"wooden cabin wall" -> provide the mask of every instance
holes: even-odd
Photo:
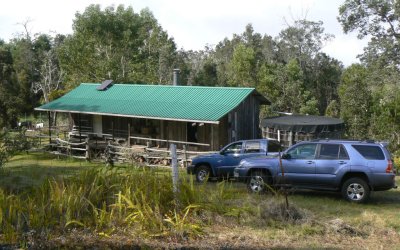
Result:
[[[228,116],[230,115],[225,115],[220,121],[220,125],[214,125],[214,131],[216,131],[216,133],[214,133],[214,149],[212,150],[218,150],[222,148],[224,146],[231,142],[231,136],[232,130],[231,125],[228,121]]]
[[[258,100],[253,96],[249,96],[235,109],[228,114],[228,127],[230,142],[238,140],[253,139],[259,138],[261,134],[259,126],[259,109],[260,104]]]
[[[164,124],[164,135],[165,137],[161,139],[171,140],[182,141],[186,141],[186,122],[170,121],[166,121],[165,119]]]
[[[205,124],[201,126],[197,126],[197,143],[206,143],[210,144],[210,135],[211,129],[210,124]]]

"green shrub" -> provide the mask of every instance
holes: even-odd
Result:
[[[2,167],[8,160],[11,156],[11,151],[9,135],[7,131],[5,130],[0,130],[0,167]]]
[[[85,171],[78,175],[61,181],[49,180],[38,188],[19,194],[6,193],[0,189],[0,235],[4,236],[7,242],[15,242],[22,235],[32,230],[39,232],[51,231],[60,232],[73,228],[85,228],[102,232],[124,227],[139,235],[152,236],[195,237],[201,233],[201,222],[197,219],[196,215],[199,210],[203,209],[203,205],[197,205],[205,202],[206,195],[199,196],[196,189],[185,180],[182,180],[179,193],[174,196],[170,174],[160,174],[151,170],[139,170],[114,168],[110,169],[101,168],[96,170]]]
[[[7,130],[4,129],[0,131],[0,167],[1,167],[8,161],[11,156],[18,152],[25,151],[23,150],[27,150],[30,148],[30,144],[27,139],[25,135],[25,130],[21,130],[17,132],[12,134],[7,131]]]

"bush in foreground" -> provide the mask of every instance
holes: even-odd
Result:
[[[0,190],[0,242],[14,243],[23,240],[23,235],[33,232],[42,235],[48,232],[55,232],[62,233],[72,229],[87,229],[92,231],[106,234],[118,230],[130,231],[136,235],[147,237],[164,236],[181,238],[196,237],[202,234],[202,225],[201,212],[207,210],[212,210],[223,213],[225,208],[213,204],[217,204],[230,195],[224,190],[224,185],[219,185],[218,189],[206,195],[205,186],[196,186],[191,179],[182,179],[178,193],[174,196],[170,173],[162,173],[151,170],[139,170],[119,168],[102,168],[94,170],[85,171],[76,176],[61,181],[49,180],[39,187],[16,194],[9,191]]]

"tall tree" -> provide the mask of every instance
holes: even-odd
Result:
[[[338,20],[341,24],[345,33],[357,30],[360,39],[370,36],[371,40],[362,57],[363,61],[369,63],[378,63],[383,66],[389,64],[400,65],[400,59],[398,55],[400,51],[400,2],[396,0],[346,0],[340,7]]]
[[[215,51],[210,48],[211,47],[206,46],[204,50],[196,51],[191,50],[186,52],[184,51],[180,51],[180,57],[184,58],[184,61],[180,67],[181,68],[187,68],[187,85],[214,86],[218,84],[217,67],[215,60]]]
[[[60,44],[62,44],[62,36],[59,35],[54,38],[47,35],[41,35],[35,40],[34,45],[35,53],[38,61],[38,65],[36,71],[39,75],[38,80],[32,83],[32,91],[36,94],[40,94],[43,99],[44,104],[50,101],[55,97],[59,96],[58,90],[59,92],[64,86],[61,85],[63,77],[63,73],[61,69],[60,69],[57,51],[58,51]]]
[[[39,75],[37,71],[38,65],[38,61],[36,57],[35,53],[33,49],[34,46],[30,36],[26,36],[30,39],[23,37],[18,37],[13,39],[10,43],[13,61],[13,67],[15,71],[19,87],[19,91],[15,98],[19,99],[23,104],[21,113],[31,113],[36,104],[38,99],[36,95],[32,93],[31,88],[32,83],[39,79]]]
[[[325,33],[322,21],[314,22],[305,19],[295,20],[293,24],[288,24],[288,27],[281,31],[279,35],[276,39],[276,43],[278,48],[277,53],[277,60],[283,63],[287,63],[293,59],[297,60],[303,73],[304,81],[304,87],[308,92],[310,96],[309,104],[313,106],[316,105],[320,111],[316,113],[324,114],[327,106],[326,93],[332,91],[331,85],[334,81],[337,85],[339,81],[339,78],[336,74],[336,79],[333,80],[334,74],[331,75],[330,83],[328,84],[327,76],[320,71],[327,71],[337,67],[338,62],[334,60],[330,60],[326,55],[321,53],[324,44],[334,37],[332,34]],[[329,66],[324,64],[329,63]],[[312,108],[313,112],[314,114],[314,108]]]
[[[19,98],[15,98],[18,96],[19,88],[17,82],[17,78],[15,72],[13,68],[13,62],[12,55],[9,48],[5,45],[0,42],[0,128],[12,126],[15,126],[17,121],[18,116],[21,110],[21,103]]]
[[[339,88],[339,92],[341,111],[341,116],[346,124],[346,128],[347,136],[356,139],[367,139],[370,125],[371,105],[371,91],[368,86],[368,72],[366,68],[361,65],[355,64],[349,67],[344,71]]]
[[[338,87],[340,82],[340,78],[343,70],[343,64],[336,59],[329,56],[324,53],[318,53],[312,61],[312,77],[313,87],[309,89],[311,95],[315,97],[318,102],[318,106],[319,114],[325,114],[327,108],[331,102],[335,102],[338,98]]]
[[[272,65],[266,64],[262,67],[258,75],[260,82],[258,89],[261,93],[265,94],[272,103],[271,107],[272,111],[286,112],[293,113],[314,114],[318,113],[316,101],[304,87],[304,76],[297,59],[292,59],[287,65],[277,64]]]
[[[292,59],[296,58],[299,62],[301,67],[304,71],[310,63],[312,58],[314,58],[321,50],[326,42],[330,40],[334,37],[332,34],[325,33],[322,21],[315,22],[304,19],[299,20],[295,20],[293,24],[289,24],[288,27],[280,32],[277,38],[277,44],[279,51],[279,59],[284,62],[288,62]]]
[[[256,62],[255,57],[255,52],[251,47],[247,47],[243,44],[239,44],[235,47],[232,58],[228,65],[228,84],[231,86],[237,86],[254,87],[256,86],[255,71]]]
[[[174,64],[176,53],[176,47],[174,42],[161,27],[150,11],[146,9],[136,14],[131,7],[126,8],[121,5],[116,8],[108,7],[102,10],[99,5],[91,5],[82,13],[77,13],[73,25],[73,34],[66,38],[60,54],[61,65],[69,81],[75,84],[83,81],[98,82],[108,78],[121,82],[134,82],[165,83],[170,77]]]

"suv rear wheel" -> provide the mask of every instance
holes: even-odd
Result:
[[[343,183],[341,193],[342,191],[342,196],[347,200],[351,202],[358,203],[362,203],[368,200],[370,193],[370,189],[366,181],[361,178],[357,177],[353,178],[351,178],[347,180]]]
[[[268,188],[269,180],[270,178],[261,171],[253,171],[251,174],[251,176],[248,181],[248,190],[254,193],[265,193]]]

